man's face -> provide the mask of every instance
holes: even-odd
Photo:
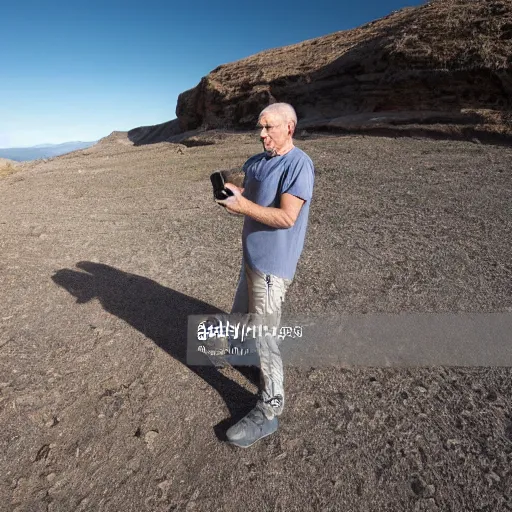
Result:
[[[292,138],[290,123],[286,123],[280,116],[273,114],[264,114],[260,119],[258,123],[258,128],[261,129],[260,135],[260,139],[263,145],[264,149],[270,156],[274,156],[290,142]]]

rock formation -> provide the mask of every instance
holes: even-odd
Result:
[[[179,95],[176,112],[177,119],[154,127],[138,128],[130,132],[130,139],[137,143],[167,140],[178,133],[199,129],[226,128],[242,129],[254,127],[260,110],[270,103],[280,101],[290,102],[296,108],[300,127],[327,128],[358,130],[383,127],[434,126],[443,131],[475,131],[506,135],[512,134],[511,119],[512,91],[512,0],[434,0],[418,7],[406,8],[352,30],[342,31],[289,46],[265,51],[235,62],[219,66],[201,80],[197,86]]]

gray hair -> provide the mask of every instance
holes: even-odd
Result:
[[[264,114],[273,114],[277,115],[282,118],[284,122],[292,121],[294,124],[292,134],[297,124],[297,117],[296,113],[294,109],[290,104],[286,103],[273,103],[264,108],[259,115],[258,122]]]

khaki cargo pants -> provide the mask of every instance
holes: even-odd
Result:
[[[270,334],[274,326],[279,333],[279,326],[281,318],[281,312],[287,290],[292,281],[269,274],[265,274],[251,267],[242,259],[242,267],[231,313],[248,314],[257,322],[267,326]],[[284,406],[284,382],[283,365],[279,346],[280,342],[279,337],[268,335],[258,337],[256,345],[259,358],[260,374],[260,389],[265,415],[270,419],[281,414]]]

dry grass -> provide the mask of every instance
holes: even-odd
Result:
[[[20,170],[20,167],[16,165],[9,162],[4,164],[0,163],[0,178],[3,178],[12,174]]]
[[[493,70],[510,70],[512,63],[512,2],[508,0],[471,1],[463,0],[435,0],[418,8],[410,23],[404,24],[394,39],[391,54],[404,59],[440,69],[459,70],[482,68]]]

